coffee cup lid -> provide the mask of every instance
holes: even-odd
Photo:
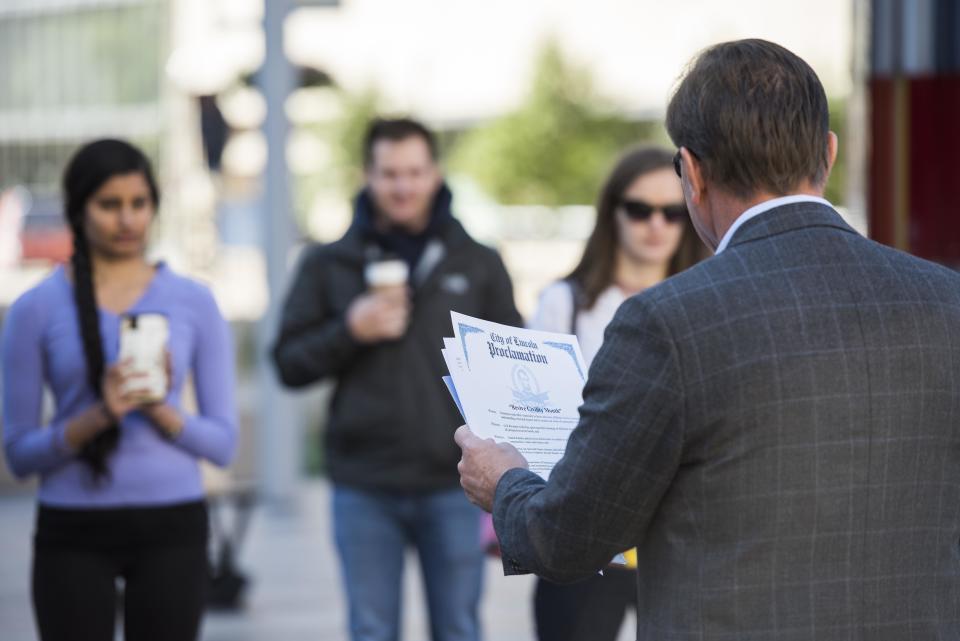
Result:
[[[365,269],[365,278],[368,285],[373,286],[392,286],[406,284],[409,276],[409,269],[407,265],[404,261],[397,259],[379,261],[368,264]]]

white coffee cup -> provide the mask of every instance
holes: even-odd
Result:
[[[365,269],[365,278],[368,288],[373,291],[380,291],[400,287],[406,287],[409,276],[409,267],[403,260],[397,259],[370,262]]]

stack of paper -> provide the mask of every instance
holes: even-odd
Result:
[[[442,351],[450,374],[444,381],[471,430],[478,436],[512,444],[527,460],[531,470],[546,479],[556,463],[563,455],[569,435],[577,424],[587,371],[576,336],[509,327],[451,312],[455,337],[444,339],[445,347]]]
[[[516,328],[488,322],[451,311],[455,337],[445,339],[443,353],[450,375],[443,378],[458,408],[472,431],[478,436],[512,444],[528,461],[529,469],[545,479],[563,455],[569,435],[577,425],[587,371],[576,336]],[[621,553],[611,561],[611,565],[636,567],[634,552],[632,566]]]

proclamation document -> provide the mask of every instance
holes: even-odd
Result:
[[[531,470],[546,479],[557,461],[563,456],[569,435],[577,424],[587,370],[576,336],[510,327],[451,312],[455,336],[444,340],[443,355],[451,375],[443,379],[471,430],[478,436],[512,444],[527,460]]]

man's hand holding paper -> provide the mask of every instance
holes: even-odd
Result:
[[[463,455],[458,467],[461,477],[461,485],[470,501],[488,512],[492,511],[494,496],[497,484],[504,473],[513,468],[528,468],[528,463],[521,453],[509,443],[498,443],[491,439],[479,439],[466,425],[462,425],[455,433],[455,440],[462,450]]]

